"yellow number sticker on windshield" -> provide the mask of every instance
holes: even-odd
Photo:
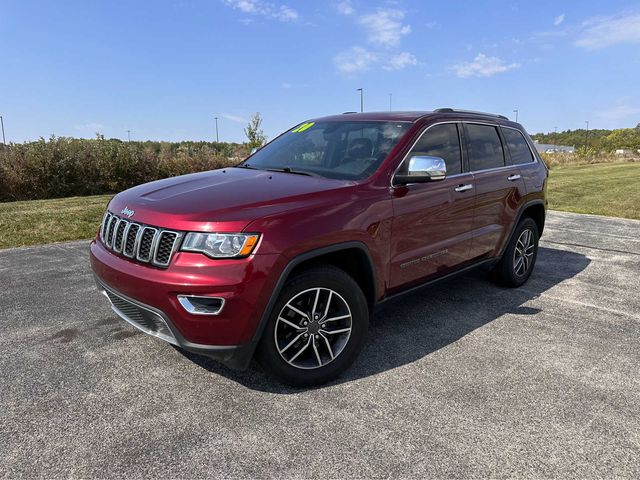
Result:
[[[303,132],[304,131],[312,127],[315,123],[316,122],[306,122],[308,123],[304,123],[292,131],[292,132],[297,133]]]

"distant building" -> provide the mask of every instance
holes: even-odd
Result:
[[[549,154],[555,153],[574,154],[576,150],[574,146],[547,144],[540,143],[534,139],[534,144],[536,148],[539,153],[551,153]]]
[[[618,156],[633,156],[637,153],[632,149],[616,149],[615,151],[615,155]],[[640,152],[640,150],[637,151]]]

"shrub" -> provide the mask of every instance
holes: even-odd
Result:
[[[247,156],[248,148],[241,144],[198,142],[125,142],[115,139],[78,139],[62,137],[53,137],[23,144],[11,144],[5,147],[0,146],[0,201],[25,200],[113,193],[153,180],[232,165],[237,163]]]

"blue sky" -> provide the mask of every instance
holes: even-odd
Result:
[[[359,87],[364,88],[365,110],[388,110],[391,92],[394,110],[427,110],[444,106],[491,111],[511,116],[517,107],[520,120],[530,132],[583,128],[586,119],[592,128],[634,127],[640,120],[640,4],[636,1],[425,1],[305,1],[281,0],[63,1],[0,0],[0,115],[4,116],[7,139],[20,142],[54,134],[60,136],[93,137],[96,132],[126,140],[128,129],[133,139],[214,140],[214,116],[218,116],[221,140],[243,141],[243,128],[253,112],[261,112],[264,130],[270,138],[300,121],[316,116],[359,109]]]

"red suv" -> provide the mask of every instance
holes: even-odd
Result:
[[[210,356],[234,368],[246,368],[255,354],[264,367],[285,383],[311,386],[334,378],[352,363],[363,346],[371,313],[377,304],[410,289],[488,263],[496,279],[505,286],[518,287],[531,275],[545,221],[547,169],[522,126],[502,116],[449,109],[430,112],[349,113],[307,121],[282,134],[235,167],[166,179],[138,186],[116,195],[109,204],[97,238],[91,243],[91,263],[99,287],[109,299],[115,312],[135,327],[189,351]]]

